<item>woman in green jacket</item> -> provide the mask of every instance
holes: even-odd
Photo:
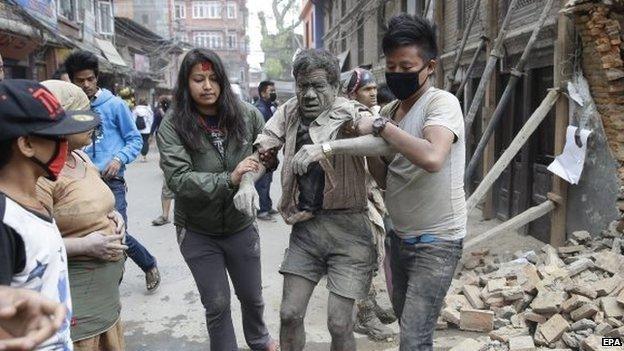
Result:
[[[224,66],[216,53],[205,49],[193,49],[187,53],[181,65],[174,94],[173,108],[163,120],[158,135],[161,164],[168,185],[175,194],[175,222],[180,250],[195,279],[205,311],[211,350],[228,351],[238,350],[231,317],[229,275],[242,308],[244,333],[247,344],[253,350],[277,350],[277,343],[271,339],[263,318],[264,304],[262,295],[259,235],[253,219],[238,211],[232,203],[243,173],[257,170],[260,166],[252,157],[254,141],[263,128],[264,121],[259,111],[252,106],[239,100],[232,91]]]

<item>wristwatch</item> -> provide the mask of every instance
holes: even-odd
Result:
[[[328,158],[333,154],[333,151],[329,143],[323,143],[322,146],[322,150],[325,157]]]
[[[375,137],[379,137],[384,128],[385,128],[386,124],[390,122],[391,121],[387,118],[383,117],[377,117],[373,122],[372,129],[372,133]]]

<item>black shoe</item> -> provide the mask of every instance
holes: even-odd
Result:
[[[279,214],[279,211],[276,210],[272,208],[267,212],[271,215],[275,215]]]

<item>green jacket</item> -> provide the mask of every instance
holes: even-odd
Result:
[[[173,121],[175,117],[172,112],[166,115],[159,128],[157,141],[160,154],[160,164],[165,176],[166,183],[176,196],[175,207],[175,225],[199,233],[209,235],[228,235],[242,230],[253,223],[254,219],[245,215],[237,210],[233,203],[233,198],[237,190],[230,187],[228,181],[230,174],[242,160],[253,153],[253,142],[264,127],[264,120],[261,113],[252,105],[243,102],[241,109],[246,126],[247,134],[243,143],[228,141],[226,145],[225,156],[223,159],[205,134],[205,146],[198,151],[194,151],[186,147],[184,143],[176,131]]]

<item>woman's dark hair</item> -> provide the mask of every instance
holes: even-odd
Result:
[[[421,58],[426,61],[437,58],[438,51],[435,34],[436,30],[434,25],[426,19],[420,16],[416,15],[401,14],[391,18],[388,24],[388,29],[383,37],[382,44],[382,48],[385,55],[389,54],[396,49],[405,46],[414,45],[418,47],[421,53]]]
[[[306,73],[319,69],[326,71],[328,81],[332,86],[337,87],[340,85],[340,72],[338,59],[326,50],[318,49],[306,49],[308,50],[303,50],[295,57],[293,65],[293,75],[296,81],[299,74]]]
[[[99,64],[97,56],[91,52],[82,50],[78,50],[69,55],[66,60],[64,64],[65,68],[70,79],[73,81],[75,72],[76,73],[83,70],[92,70],[97,78],[99,75]]]
[[[15,140],[16,139],[8,139],[6,140],[0,140],[0,170],[2,169],[10,162],[12,154],[12,146]]]
[[[57,80],[61,80],[63,74],[67,74],[67,72],[64,64],[61,64],[52,75],[51,79]]]
[[[174,99],[173,109],[174,115],[173,122],[177,132],[187,147],[193,150],[200,150],[204,145],[203,136],[205,132],[199,122],[200,114],[196,107],[189,90],[188,84],[192,68],[199,63],[207,62],[211,63],[220,87],[220,92],[217,102],[217,117],[219,121],[219,128],[224,129],[229,140],[239,145],[244,141],[246,132],[245,123],[242,117],[242,107],[237,97],[233,92],[223,64],[218,55],[212,50],[200,48],[196,48],[189,51],[183,59],[174,91]]]

